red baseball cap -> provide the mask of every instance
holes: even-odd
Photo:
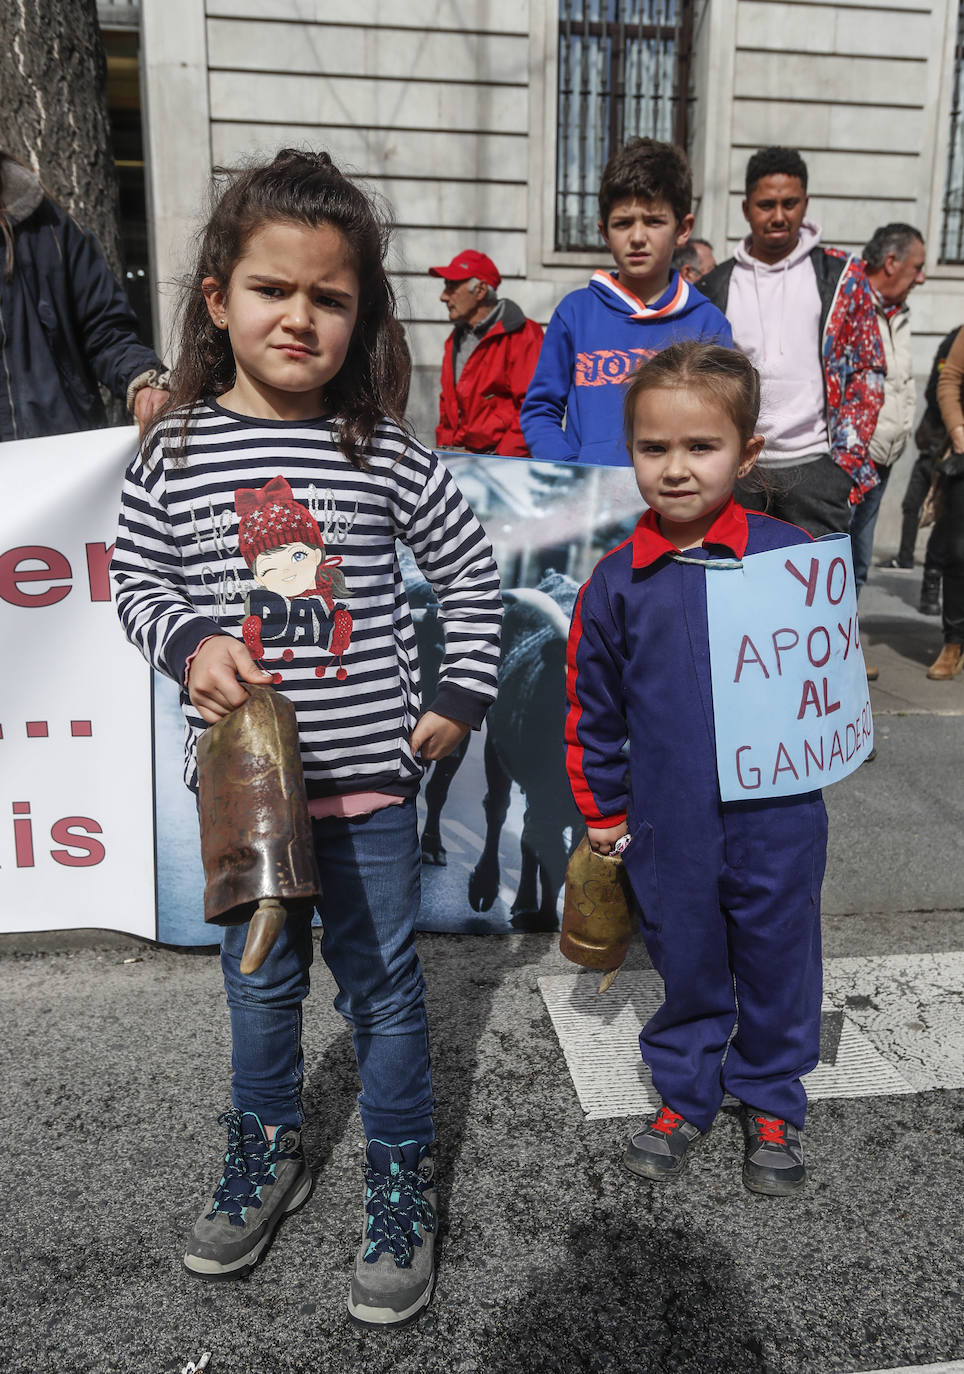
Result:
[[[493,261],[485,254],[469,249],[458,253],[449,265],[429,268],[429,274],[450,281],[464,281],[474,277],[486,283],[494,289],[498,288],[501,282],[501,276]]]

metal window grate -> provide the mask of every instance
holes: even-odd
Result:
[[[632,135],[648,136],[686,146],[692,0],[559,0],[559,25],[555,242],[557,251],[591,250],[599,247],[597,195],[603,169],[610,155]]]
[[[955,47],[946,184],[942,210],[940,261],[953,264],[964,263],[964,0],[958,5],[958,21]]]

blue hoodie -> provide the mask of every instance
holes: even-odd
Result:
[[[692,339],[732,347],[731,327],[723,314],[674,270],[666,291],[648,307],[606,271],[595,271],[588,286],[567,294],[555,310],[546,331],[539,359],[521,411],[521,424],[530,453],[536,459],[613,466],[631,465],[623,435],[623,385],[642,362],[674,343]]]

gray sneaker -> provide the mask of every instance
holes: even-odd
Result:
[[[357,1252],[348,1300],[349,1314],[359,1322],[371,1325],[397,1325],[414,1319],[429,1302],[434,1284],[434,1248],[438,1200],[431,1147],[410,1141],[395,1146],[374,1139],[367,1145],[365,1177],[365,1217],[360,1248]]]
[[[654,1181],[659,1181],[681,1174],[686,1166],[687,1149],[703,1134],[697,1128],[664,1104],[654,1121],[630,1138],[622,1162],[629,1171]]]
[[[255,1113],[232,1110],[218,1118],[228,1129],[228,1147],[225,1154],[223,1174],[215,1190],[212,1204],[195,1224],[182,1262],[191,1273],[206,1279],[240,1278],[260,1261],[280,1221],[303,1204],[312,1191],[313,1180],[303,1153],[300,1127],[279,1125],[273,1141],[268,1142],[261,1120]]]
[[[770,1196],[786,1196],[796,1192],[805,1186],[807,1176],[804,1162],[801,1132],[790,1123],[782,1119],[744,1106],[741,1111],[741,1121],[745,1137],[745,1151],[742,1181],[749,1191]]]

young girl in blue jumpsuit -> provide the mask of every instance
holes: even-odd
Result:
[[[626,392],[626,436],[641,493],[648,506],[630,538],[602,558],[576,601],[568,652],[567,766],[574,794],[595,852],[608,855],[618,847],[639,904],[644,942],[665,986],[665,1002],[640,1033],[641,1050],[664,1104],[654,1121],[630,1139],[623,1162],[635,1173],[657,1181],[682,1172],[689,1147],[709,1129],[727,1091],[741,1101],[745,1139],[744,1184],[770,1196],[796,1192],[806,1181],[801,1138],[807,1098],[800,1080],[818,1061],[822,985],[819,901],[826,854],[827,816],[820,793],[723,804],[718,787],[707,624],[706,578],[723,576],[743,556],[810,541],[802,529],[740,507],[733,499],[734,482],[748,474],[765,442],[755,431],[759,412],[759,378],[744,354],[714,346],[682,342],[657,355],[638,371]]]

